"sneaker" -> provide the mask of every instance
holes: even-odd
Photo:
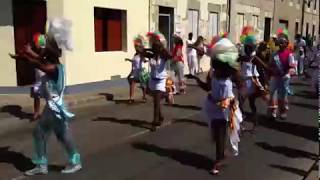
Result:
[[[283,120],[287,119],[287,114],[286,113],[282,113],[280,116],[281,119]]]
[[[71,165],[67,165],[65,168],[65,169],[62,170],[61,173],[66,174],[74,173],[81,170],[82,168],[81,164],[69,164]]]
[[[25,172],[24,174],[28,176],[39,175],[47,175],[48,173],[48,169],[47,165],[37,165],[36,167],[32,169]]]

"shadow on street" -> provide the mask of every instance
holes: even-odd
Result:
[[[122,124],[129,125],[133,127],[137,127],[146,129],[150,130],[152,125],[152,123],[146,121],[130,119],[118,119],[114,117],[98,117],[98,118],[91,120],[94,121],[102,121],[116,123]]]
[[[9,114],[22,120],[23,119],[33,120],[32,119],[33,114],[31,113],[27,113],[23,111],[22,112],[22,107],[18,105],[7,105],[2,107],[0,112],[9,113]]]

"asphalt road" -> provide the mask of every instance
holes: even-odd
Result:
[[[59,180],[69,179],[86,180],[90,179],[101,180],[172,180],[180,179],[189,180],[201,179],[202,180],[213,179],[230,180],[234,179],[249,180],[304,180],[313,171],[318,158],[319,147],[318,142],[318,123],[317,118],[318,100],[313,94],[308,81],[294,81],[293,86],[296,94],[289,99],[291,103],[288,120],[284,121],[270,121],[265,117],[266,107],[260,100],[257,102],[259,111],[259,126],[255,134],[247,132],[241,137],[240,153],[238,157],[229,157],[225,166],[219,176],[214,177],[207,172],[212,166],[212,162],[215,156],[215,148],[212,144],[206,124],[202,122],[201,107],[206,93],[191,83],[188,89],[187,95],[176,96],[176,104],[172,107],[164,105],[165,125],[155,132],[149,131],[152,114],[151,97],[148,103],[144,104],[139,102],[129,106],[124,99],[115,100],[113,104],[102,102],[96,102],[74,109],[77,118],[72,124],[73,131],[83,159],[83,171],[72,175],[61,175],[59,171],[63,168],[65,157],[62,149],[53,135],[48,145],[50,168],[49,176],[24,177],[22,172],[32,167],[30,159],[32,155],[32,141],[31,136],[34,123],[16,132],[0,136],[0,180],[14,179]],[[250,126],[252,122],[246,122],[246,126]]]

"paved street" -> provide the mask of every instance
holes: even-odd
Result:
[[[83,160],[84,169],[79,173],[71,175],[61,175],[60,171],[65,161],[62,149],[57,142],[54,136],[51,137],[48,150],[50,163],[50,171],[48,176],[24,177],[21,172],[33,167],[30,160],[32,152],[32,141],[31,136],[34,123],[28,124],[16,131],[5,134],[0,137],[0,180],[12,179],[59,180],[69,179],[86,180],[90,179],[99,180],[172,180],[180,179],[189,180],[199,179],[203,180],[212,179],[231,180],[235,179],[250,180],[299,180],[306,179],[308,175],[315,171],[318,154],[318,126],[317,121],[318,99],[313,95],[308,81],[294,81],[294,88],[296,95],[291,97],[291,107],[287,121],[270,121],[265,117],[266,107],[261,101],[257,102],[259,109],[259,118],[260,124],[255,135],[248,132],[242,135],[239,157],[230,157],[220,176],[214,177],[207,172],[212,165],[215,150],[211,142],[207,127],[201,120],[201,106],[206,93],[193,84],[190,80],[187,95],[176,96],[176,103],[174,107],[164,106],[165,125],[155,132],[149,132],[150,123],[152,119],[152,105],[150,97],[147,104],[137,103],[129,106],[124,100],[116,99],[113,104],[98,101],[72,110],[78,115],[72,126]],[[251,125],[250,121],[246,123],[247,127]]]

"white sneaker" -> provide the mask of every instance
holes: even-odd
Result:
[[[48,169],[47,165],[37,165],[36,167],[32,169],[25,172],[24,174],[28,176],[39,175],[44,175],[48,174]]]
[[[69,164],[71,165],[67,165],[64,170],[61,171],[61,173],[66,174],[74,173],[82,169],[82,168],[81,164],[77,164],[73,165],[75,164]]]

